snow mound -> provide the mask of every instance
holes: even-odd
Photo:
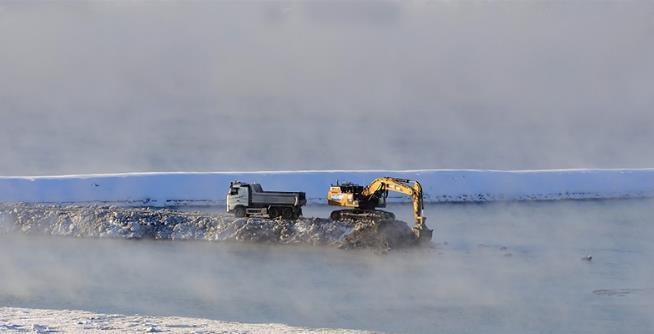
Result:
[[[604,199],[654,197],[654,169],[578,169],[572,170],[512,171],[478,170],[339,171],[222,172],[204,173],[142,173],[26,177],[0,177],[0,202],[11,203],[25,202],[32,203],[76,203],[95,202],[157,206],[198,205],[224,205],[229,182],[237,180],[261,183],[266,190],[306,191],[308,203],[325,203],[326,192],[330,184],[346,181],[365,184],[380,176],[386,176],[415,179],[422,183],[426,202],[476,202],[520,200]],[[406,202],[410,199],[399,195],[391,194],[389,202]]]
[[[155,333],[159,332],[172,333],[235,333],[260,334],[277,333],[312,334],[316,333],[327,334],[361,334],[374,332],[339,329],[315,329],[295,327],[279,324],[250,324],[193,318],[110,314],[102,314],[83,311],[65,310],[53,310],[0,307],[0,318],[9,320],[0,320],[0,330],[4,333],[22,333],[30,331],[34,333],[105,333],[109,334],[120,333]]]

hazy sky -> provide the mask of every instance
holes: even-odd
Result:
[[[654,2],[439,2],[421,1],[389,2],[48,2],[5,2],[0,2],[0,175],[50,174],[131,171],[416,168],[491,168],[502,169],[596,167],[654,167]]]

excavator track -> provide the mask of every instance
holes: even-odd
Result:
[[[373,210],[351,209],[345,209],[343,210],[337,210],[333,211],[330,215],[330,219],[333,221],[356,222],[377,222],[387,220],[394,220],[395,216],[393,213],[381,210]]]

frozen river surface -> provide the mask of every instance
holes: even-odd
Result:
[[[531,333],[554,332],[607,333],[650,333],[654,331],[654,202],[643,200],[621,201],[510,203],[475,205],[433,205],[426,208],[429,225],[435,229],[432,248],[395,251],[383,256],[367,251],[348,251],[316,247],[251,245],[230,243],[115,240],[4,236],[0,240],[0,306],[81,309],[95,312],[201,317],[228,321],[278,323],[314,327],[338,327],[406,333]],[[305,208],[305,215],[326,217],[331,209],[323,206]],[[396,206],[388,208],[406,221],[411,221],[409,206]]]

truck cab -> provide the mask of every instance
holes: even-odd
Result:
[[[250,184],[243,184],[239,182],[231,182],[229,190],[227,197],[227,213],[234,213],[235,208],[239,206],[247,207],[249,206],[250,190]]]

